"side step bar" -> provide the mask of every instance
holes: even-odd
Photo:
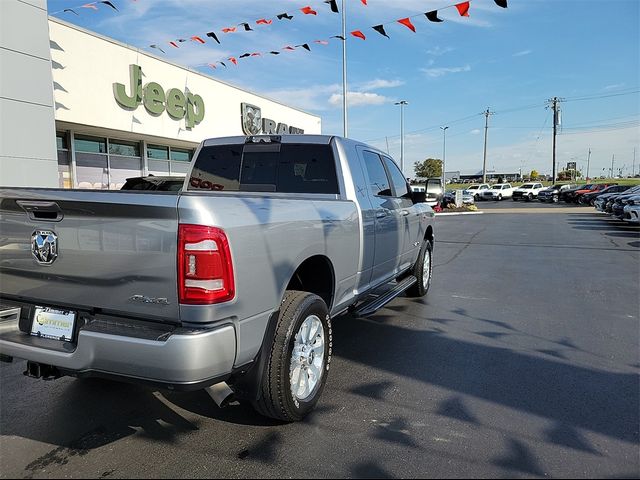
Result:
[[[412,286],[417,282],[417,278],[411,274],[410,276],[398,283],[391,289],[383,294],[368,301],[357,307],[354,312],[355,315],[362,317],[370,315],[374,313],[395,298]]]

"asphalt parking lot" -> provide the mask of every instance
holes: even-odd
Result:
[[[0,365],[0,477],[14,477],[377,477],[640,477],[639,442],[640,376],[639,341],[640,229],[615,222],[587,208],[507,202],[479,202],[486,214],[437,218],[434,282],[428,297],[422,300],[399,298],[366,320],[345,316],[334,320],[334,356],[328,382],[316,412],[302,423],[285,425],[263,419],[242,404],[219,410],[203,392],[177,394],[99,380],[61,379],[48,383],[23,377],[24,362]]]

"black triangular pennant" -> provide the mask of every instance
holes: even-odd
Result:
[[[281,53],[278,51],[270,51],[270,54],[274,55],[278,55]]]
[[[118,10],[113,3],[107,0],[104,0],[99,2],[105,4],[109,6],[115,10],[118,11]]]
[[[241,55],[240,54],[239,58],[243,58],[250,57],[251,55],[250,53],[246,53]]]
[[[324,4],[325,3],[329,4],[332,12],[336,13],[340,13],[339,12],[336,0],[325,0]]]
[[[494,0],[497,5],[503,8],[507,8],[507,0]]]
[[[284,18],[288,20],[290,20],[294,17],[293,16],[288,14],[286,12],[278,15],[277,16],[278,20],[282,20]]]
[[[345,37],[344,37],[340,35],[335,35],[337,36],[333,36],[329,38],[337,38],[343,41],[345,41]]]
[[[301,47],[307,50],[308,51],[310,51],[310,48],[308,44],[306,43],[304,44],[298,45],[294,45],[297,47]]]
[[[438,14],[437,10],[433,10],[435,11],[426,12],[425,14],[428,19],[432,22],[443,22],[443,20],[439,18],[438,19],[437,12]]]
[[[373,26],[372,28],[382,35],[388,38],[390,38],[387,34],[385,30],[383,25],[381,24],[382,25]]]
[[[220,61],[219,63],[225,67],[226,69],[227,67],[227,66],[224,62]]]
[[[63,12],[71,12],[78,16],[80,15],[74,10],[70,8],[66,8],[68,9],[64,9]]]
[[[161,47],[155,44],[151,44],[153,45],[150,45],[150,48],[158,49],[159,50],[163,53],[166,53]]]
[[[220,44],[220,42],[218,38],[214,32],[212,31],[207,33],[206,36],[212,38],[219,44]]]
[[[253,30],[248,23],[244,22],[246,23],[241,23],[237,25],[242,25],[244,27],[245,31],[253,31]]]

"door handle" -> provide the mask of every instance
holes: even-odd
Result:
[[[411,213],[407,210],[403,210],[399,213],[403,216],[407,216]]]
[[[376,214],[376,218],[383,218],[387,216],[387,213],[384,211],[377,211]]]

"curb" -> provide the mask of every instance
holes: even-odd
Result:
[[[461,212],[441,213],[435,213],[436,217],[441,216],[449,216],[468,215],[477,215],[485,213],[481,211],[476,211],[478,212]]]

